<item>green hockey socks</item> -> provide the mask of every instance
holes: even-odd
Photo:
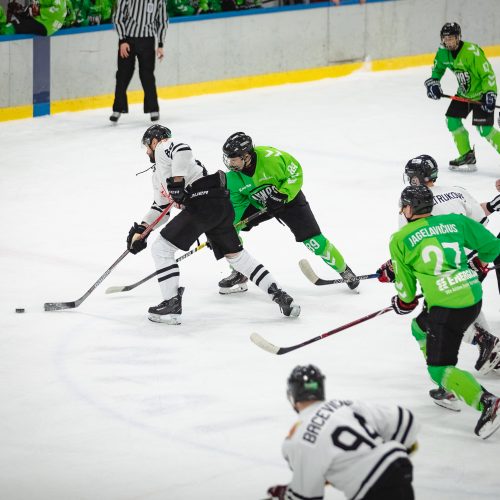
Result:
[[[465,154],[471,150],[469,139],[469,134],[463,126],[461,118],[447,117],[447,122],[448,130],[452,133],[454,141],[457,147],[458,151],[461,156]]]
[[[347,266],[343,257],[333,244],[328,241],[322,234],[317,235],[302,242],[312,252],[316,255],[320,256],[324,262],[338,272],[343,272]]]
[[[466,371],[450,365],[448,366],[428,366],[428,371],[431,377],[439,386],[443,387],[448,391],[452,392],[459,398],[464,401],[470,406],[481,411],[482,407],[480,400],[484,390],[480,384],[476,380],[473,375]]]
[[[500,132],[491,126],[481,126],[477,127],[480,134],[483,137],[494,147],[496,151],[500,154]]]

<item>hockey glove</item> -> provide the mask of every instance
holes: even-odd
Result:
[[[477,272],[479,280],[479,281],[483,281],[488,273],[489,271],[488,266],[485,262],[484,264],[477,256],[470,260],[468,264],[471,269]]]
[[[395,283],[395,274],[393,269],[392,260],[390,259],[382,265],[376,272],[379,276],[378,277],[379,282],[386,283]]]
[[[135,223],[131,228],[127,237],[127,247],[130,251],[134,255],[145,249],[147,246],[146,238],[142,239],[141,240],[140,235],[146,230],[146,226],[140,224]]]
[[[412,302],[408,303],[401,300],[398,295],[392,296],[391,303],[393,308],[396,313],[400,315],[405,315],[410,313],[417,307],[418,303],[418,299],[415,298]]]
[[[267,494],[270,495],[271,498],[281,500],[285,500],[286,498],[287,485],[278,485],[271,487],[267,490]]]
[[[267,198],[266,203],[266,207],[269,212],[274,213],[280,210],[284,207],[287,202],[288,196],[278,191],[272,191]]]
[[[442,89],[439,80],[432,78],[428,78],[424,83],[427,89],[427,96],[432,99],[436,100],[440,99],[443,95]]]
[[[187,198],[187,193],[185,189],[185,181],[184,177],[181,181],[174,181],[173,177],[167,178],[167,188],[170,196],[176,203],[180,204],[184,204]]]
[[[495,92],[491,91],[490,91],[482,95],[481,101],[482,105],[481,104],[481,109],[485,112],[489,113],[493,113],[495,109],[496,101],[497,96]]]

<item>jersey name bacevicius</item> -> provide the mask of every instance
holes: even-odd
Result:
[[[271,192],[277,191],[288,196],[288,203],[295,198],[303,185],[303,174],[301,165],[292,155],[269,146],[258,146],[254,148],[256,156],[256,167],[253,176],[248,176],[241,172],[231,171],[226,173],[227,187],[230,192],[231,202],[235,211],[235,223],[240,220],[246,208],[251,204],[260,210],[264,207],[267,198]]]
[[[432,71],[432,78],[440,80],[445,73],[446,69],[450,69],[456,76],[458,83],[457,95],[473,99],[480,99],[483,94],[489,91],[497,92],[497,87],[495,74],[491,65],[487,59],[482,49],[476,44],[464,41],[455,59],[453,57],[452,52],[441,45],[436,54]]]
[[[474,305],[482,298],[482,287],[478,279],[477,273],[468,267],[465,248],[476,249],[481,260],[491,262],[500,252],[500,240],[480,224],[465,216],[456,214],[423,217],[409,223],[391,236],[390,245],[390,252],[396,278],[396,288],[401,299],[406,302],[410,302],[415,298],[417,279],[420,284],[429,308],[435,305],[450,308],[462,308]]]
[[[397,406],[389,407],[368,404],[359,401],[329,400],[315,403],[300,412],[299,417],[300,421],[293,427],[283,444],[282,451],[284,456],[293,472],[292,479],[287,489],[287,500],[323,499],[325,482],[344,492],[348,499],[355,500],[362,498],[396,459],[408,457],[407,449],[415,443],[418,429],[418,425],[410,411]]]

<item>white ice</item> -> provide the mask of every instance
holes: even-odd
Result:
[[[44,313],[43,302],[77,300],[122,253],[129,227],[143,215],[151,203],[150,173],[134,175],[150,165],[139,141],[150,122],[138,104],[115,127],[108,123],[109,109],[64,114],[42,118],[0,123],[1,178],[0,319],[0,499],[5,500],[136,500],[260,499],[270,485],[288,482],[290,475],[279,448],[296,417],[285,398],[286,377],[296,364],[315,363],[326,373],[328,397],[356,398],[412,408],[421,423],[420,449],[414,457],[416,497],[424,500],[499,499],[500,432],[484,442],[472,434],[479,413],[464,405],[460,414],[436,407],[426,394],[432,386],[417,346],[410,333],[410,318],[389,313],[282,357],[270,355],[249,342],[249,336],[254,330],[281,347],[295,344],[387,306],[395,289],[376,280],[363,281],[356,296],[343,285],[316,288],[301,274],[297,261],[307,257],[319,275],[333,279],[338,277],[275,220],[244,234],[245,247],[268,267],[303,309],[297,321],[281,317],[277,307],[252,285],[246,294],[220,296],[216,284],[229,270],[205,249],[181,263],[181,282],[186,286],[182,326],[155,325],[146,319],[147,308],[162,301],[154,279],[130,292],[106,296],[107,286],[131,284],[153,271],[149,249],[136,256],[129,255],[77,310]],[[272,145],[294,154],[305,171],[304,191],[325,235],[335,243],[358,274],[373,273],[388,257],[388,239],[397,226],[398,197],[404,186],[402,172],[409,157],[424,153],[433,155],[441,166],[439,184],[463,185],[481,202],[495,196],[494,180],[500,176],[500,157],[466,120],[479,163],[477,174],[450,173],[445,166],[457,153],[443,116],[449,101],[427,100],[423,82],[429,75],[429,67],[382,73],[360,71],[344,78],[161,102],[161,121],[192,146],[197,157],[212,171],[222,169],[221,146],[228,134],[244,129],[260,145]],[[491,275],[485,283],[484,312],[495,332],[500,333],[500,315],[496,279]],[[477,348],[463,344],[458,365],[474,372]],[[500,393],[500,377],[475,375],[492,392]],[[457,88],[452,75],[446,75],[442,87],[450,94]],[[343,499],[343,494],[327,486],[326,499]],[[489,228],[496,234],[500,224],[494,214]],[[15,307],[25,307],[26,314],[14,314]],[[500,58],[491,60],[500,75]]]

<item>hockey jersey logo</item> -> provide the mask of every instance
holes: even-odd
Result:
[[[465,94],[469,91],[470,87],[471,78],[469,73],[465,71],[458,71],[455,73],[459,86],[458,92],[464,94]]]

